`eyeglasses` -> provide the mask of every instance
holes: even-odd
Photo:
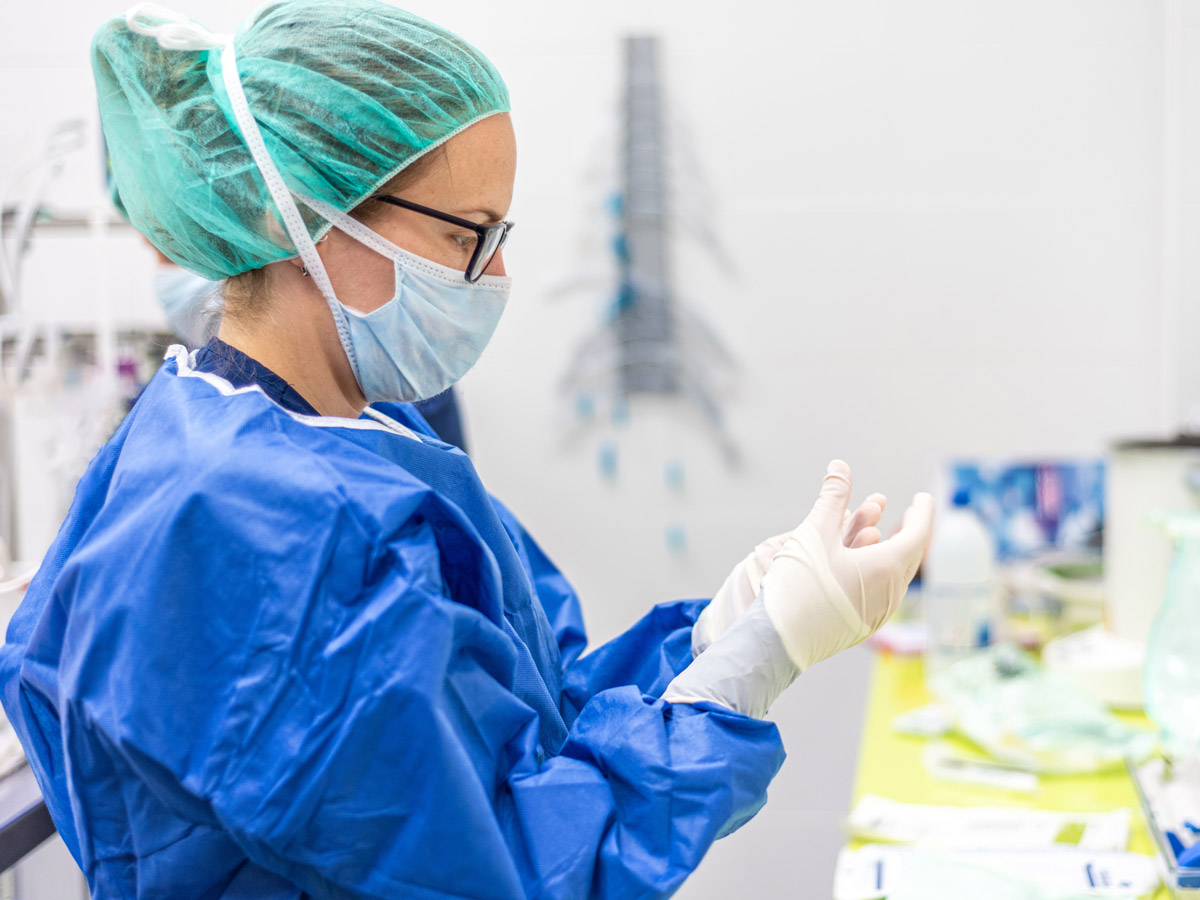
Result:
[[[482,276],[497,253],[501,250],[514,226],[514,222],[508,221],[487,225],[480,224],[389,195],[375,195],[374,199],[416,212],[475,232],[477,239],[475,248],[464,273],[465,280],[469,283],[475,283]]]

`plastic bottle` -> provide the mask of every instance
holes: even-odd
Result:
[[[927,633],[926,676],[931,678],[977,649],[988,646],[994,641],[998,617],[995,543],[987,527],[969,507],[969,493],[960,490],[954,497],[950,508],[941,512],[935,521],[934,533],[923,567],[922,594],[925,602]]]
[[[1166,524],[1168,532],[1177,541],[1176,552],[1169,572],[1165,597],[1151,628],[1147,643],[1143,685],[1146,714],[1157,726],[1164,751],[1175,757],[1200,754],[1200,517],[1180,517]]]

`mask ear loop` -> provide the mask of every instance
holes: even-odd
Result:
[[[316,213],[324,218],[340,230],[381,255],[392,258],[399,256],[419,258],[401,248],[353,218],[325,202],[302,194],[296,194],[297,199]]]
[[[405,260],[420,271],[453,287],[469,286],[473,289],[486,290],[505,290],[512,284],[509,276],[487,276],[486,281],[471,283],[466,281],[464,272],[433,262],[398,246],[359,221],[323,201],[296,192],[295,197],[302,203],[341,231],[380,255],[393,260]]]
[[[297,193],[295,197],[339,230],[380,255],[394,262],[405,262],[423,272],[452,286],[458,287],[465,283],[461,273],[431,262],[398,246],[352,217],[323,201]],[[352,315],[363,315],[352,308],[347,311]]]

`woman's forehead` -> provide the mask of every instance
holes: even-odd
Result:
[[[442,198],[441,202],[465,205],[478,209],[505,211],[510,203],[516,167],[516,142],[508,114],[499,114],[480,121],[449,140],[438,149],[420,178],[404,194],[418,203],[421,196]]]

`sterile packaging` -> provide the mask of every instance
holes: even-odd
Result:
[[[1064,900],[1068,897],[1136,898],[1151,893],[1160,882],[1153,857],[1144,854],[1063,848],[1029,851],[951,851],[892,845],[869,844],[859,849],[843,849],[838,858],[834,887],[834,900],[901,900],[905,897],[939,900],[969,896],[974,900]]]
[[[1039,783],[1038,776],[1034,773],[1018,769],[972,754],[967,754],[948,742],[936,742],[928,745],[923,754],[923,763],[928,774],[937,779],[995,788],[999,790],[1030,793],[1037,790]]]
[[[922,737],[937,737],[945,734],[953,728],[954,722],[953,711],[941,704],[934,703],[904,712],[894,717],[891,722],[892,729],[899,733]]]
[[[1128,843],[1132,810],[1127,808],[1095,813],[992,807],[957,807],[906,803],[870,794],[862,796],[845,823],[850,836],[861,840],[901,843],[917,843],[957,850],[993,851],[1004,850],[1043,850],[1048,848],[1073,847],[1098,852],[1123,851]]]

